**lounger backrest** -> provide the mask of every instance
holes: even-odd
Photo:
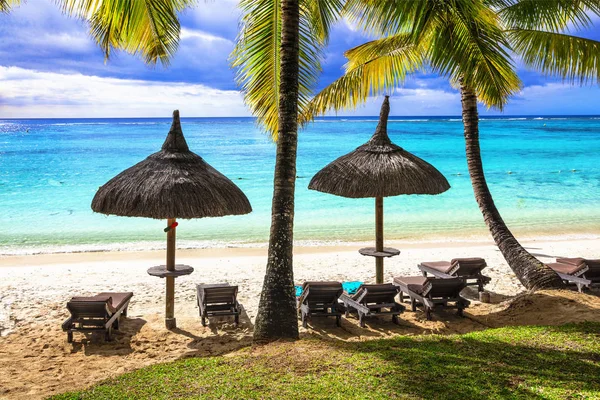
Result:
[[[393,303],[395,300],[395,296],[398,294],[399,288],[390,283],[388,284],[362,284],[353,298],[354,300],[364,304],[380,303]]]
[[[237,295],[238,291],[238,286],[222,286],[218,287],[209,287],[201,288],[201,299],[204,304],[216,304],[223,303],[232,304],[236,302]]]
[[[457,258],[451,260],[452,270],[453,271],[452,275],[459,276],[471,276],[480,274],[481,272],[487,265],[485,260],[481,258]]]
[[[578,265],[585,264],[588,268],[584,275],[586,279],[596,280],[600,279],[600,259],[585,259],[580,257],[578,258],[557,258],[556,261],[557,263],[561,263],[578,266]]]
[[[305,282],[303,285],[303,292],[300,298],[300,303],[309,303],[328,304],[336,302],[343,291],[342,286],[340,282]]]
[[[73,318],[109,318],[112,314],[107,300],[101,301],[96,300],[92,301],[82,301],[78,300],[76,301],[71,301],[67,303],[67,308],[70,312]]]
[[[432,298],[445,297],[458,297],[460,292],[466,285],[464,279],[456,277],[458,278],[446,279],[442,279],[438,278],[434,279],[429,279],[428,282],[432,285],[427,295]]]

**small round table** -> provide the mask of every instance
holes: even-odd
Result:
[[[394,248],[388,247],[384,247],[382,251],[377,251],[375,247],[365,247],[367,248],[362,248],[358,250],[361,255],[375,257],[391,257],[396,256],[400,254],[400,250]]]
[[[156,276],[161,278],[170,277],[176,277],[183,276],[191,274],[194,270],[192,266],[181,264],[175,264],[175,271],[168,271],[166,265],[161,265],[152,267],[147,270],[149,275]]]

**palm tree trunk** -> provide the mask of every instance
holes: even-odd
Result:
[[[562,281],[554,271],[535,258],[523,248],[510,231],[504,222],[496,207],[486,182],[480,153],[479,140],[477,101],[475,93],[461,82],[461,98],[467,161],[475,197],[487,225],[496,244],[509,265],[523,285],[529,290],[533,290],[564,287]]]
[[[281,61],[279,95],[279,122],[272,208],[272,218],[269,243],[267,267],[254,330],[254,342],[266,342],[284,338],[295,339],[299,338],[293,277],[293,238],[294,196],[296,172],[298,109],[299,41],[299,0],[282,0],[282,26]]]

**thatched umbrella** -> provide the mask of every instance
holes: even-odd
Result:
[[[175,265],[175,246],[177,218],[185,219],[247,214],[253,210],[246,196],[233,182],[213,168],[199,156],[189,150],[181,129],[179,111],[175,110],[173,114],[172,126],[160,151],[151,155],[144,160],[117,175],[98,190],[92,202],[93,211],[113,215],[133,217],[145,217],[157,219],[167,219],[167,251],[166,264],[149,269],[148,273],[155,276],[166,277],[166,325],[169,329],[177,327],[174,316],[174,278],[178,276],[190,274],[193,270],[189,265]]]
[[[379,123],[374,134],[369,141],[352,152],[338,158],[319,171],[312,179],[309,185],[310,189],[350,198],[361,198],[374,197],[376,209],[376,247],[360,249],[360,254],[376,257],[376,283],[383,283],[383,258],[398,255],[400,250],[383,247],[383,197],[407,194],[427,194],[434,195],[444,192],[451,187],[445,178],[438,170],[428,163],[391,142],[387,133],[387,123],[389,112],[389,97],[386,96],[381,109]]]

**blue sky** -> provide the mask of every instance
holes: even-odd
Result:
[[[234,74],[227,62],[237,33],[239,13],[236,8],[237,0],[219,0],[199,3],[197,7],[181,14],[182,30],[180,47],[170,67],[148,67],[138,58],[120,52],[105,65],[103,56],[89,36],[86,23],[63,16],[51,0],[30,0],[8,15],[0,14],[0,118],[95,117],[168,117],[175,108],[180,109],[183,116],[249,116],[234,81]],[[524,84],[522,92],[510,101],[504,113],[510,115],[531,115],[600,114],[600,90],[599,86],[573,87],[520,67],[519,72]],[[410,78],[392,94],[392,115],[460,115],[460,96],[444,79],[434,75],[421,74]],[[340,76],[344,62],[343,51],[364,42],[368,39],[346,22],[340,22],[334,29],[326,53],[320,88]],[[342,115],[378,115],[379,99],[373,99],[364,106]],[[600,41],[600,19],[596,18],[594,27],[579,34]],[[481,107],[482,114],[499,112]]]

